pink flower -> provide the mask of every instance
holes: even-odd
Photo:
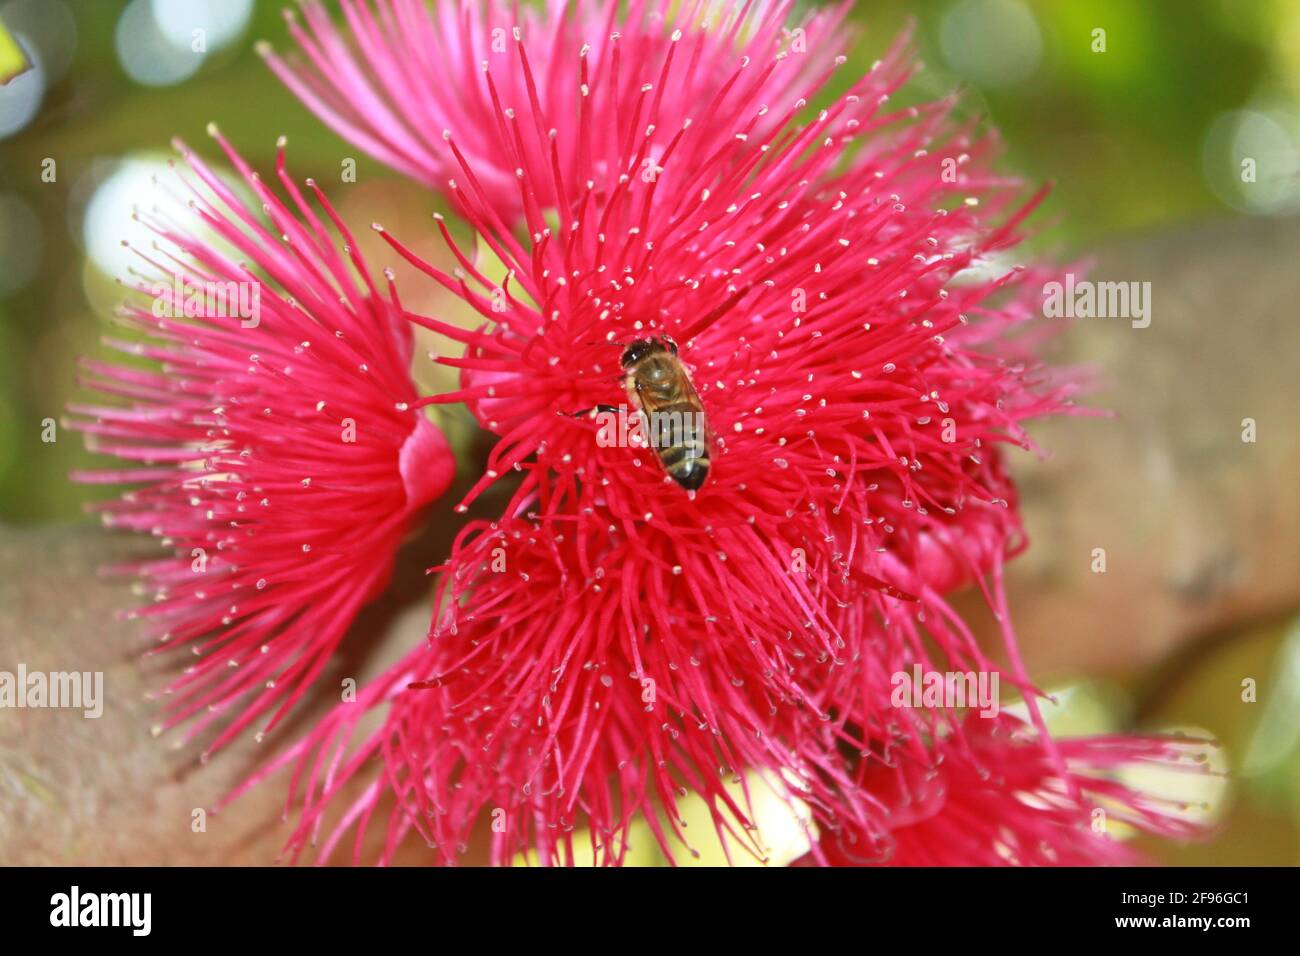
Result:
[[[162,363],[159,370],[85,360],[86,384],[110,400],[71,407],[91,448],[130,463],[126,468],[76,474],[83,482],[136,485],[118,500],[99,505],[106,525],[148,533],[160,539],[171,555],[118,569],[138,576],[153,600],[130,615],[148,620],[150,633],[169,648],[188,647],[197,657],[171,687],[167,727],[198,715],[192,734],[223,717],[229,721],[212,746],[219,746],[278,703],[267,729],[287,712],[319,674],[361,607],[384,589],[397,548],[417,511],[447,488],[454,466],[442,434],[412,406],[416,397],[409,373],[412,339],[394,290],[376,287],[346,228],[313,182],[307,184],[326,214],[324,221],[285,172],[282,148],[276,169],[290,204],[280,201],[214,130],[257,202],[245,201],[184,146],[177,144],[200,184],[191,185],[194,222],[185,227],[162,219],[150,222],[164,244],[155,252],[139,252],[158,277],[135,284],[153,303],[124,305],[121,315],[140,335],[110,343],[125,353]],[[329,223],[345,244],[340,254]]]
[[[356,799],[320,850],[326,858],[353,822],[368,820],[389,788],[397,795],[383,859],[389,860],[407,830],[417,829],[443,863],[456,863],[477,823],[492,820],[492,861],[499,865],[530,848],[545,862],[573,861],[575,829],[588,824],[602,864],[622,862],[632,821],[649,819],[666,852],[673,853],[678,801],[688,787],[719,808],[719,825],[731,828],[748,817],[746,808],[723,788],[731,777],[750,767],[803,767],[821,758],[825,733],[806,732],[807,754],[788,725],[816,723],[825,702],[801,700],[790,674],[761,675],[753,657],[772,654],[770,627],[759,620],[766,605],[778,625],[788,625],[782,594],[770,599],[742,579],[747,562],[738,554],[741,578],[723,563],[691,562],[693,579],[658,567],[657,542],[647,534],[601,540],[601,529],[579,523],[554,536],[525,521],[470,527],[479,537],[454,560],[468,570],[474,554],[485,567],[452,584],[431,647],[416,650],[351,704],[339,707],[280,763],[297,760],[294,794],[301,793],[306,813],[290,844],[299,852],[313,837],[326,807],[375,754],[383,759],[382,775]],[[731,594],[732,613],[720,603],[718,621],[702,621],[686,590]],[[387,705],[385,724],[349,753],[353,732],[367,709]],[[751,641],[729,639],[725,626],[746,629]],[[670,822],[662,830],[657,808],[664,807]]]
[[[554,159],[557,177],[570,181],[585,173],[584,152],[612,158],[636,126],[649,122],[674,130],[693,113],[700,121],[747,56],[760,63],[731,103],[774,102],[829,66],[844,44],[839,32],[849,4],[814,14],[796,28],[783,29],[795,6],[787,0],[715,5],[639,0],[622,9],[617,3],[549,1],[542,10],[494,0],[402,0],[344,0],[340,5],[348,32],[342,32],[317,0],[302,3],[302,22],[290,11],[285,14],[301,55],[286,62],[264,45],[258,48],[278,77],[336,133],[391,167],[441,192],[461,173],[443,138],[449,130],[500,217],[511,223],[524,209],[516,184],[515,148],[523,151],[532,167],[548,169]],[[523,108],[535,101],[555,132],[549,142],[522,128],[501,107]],[[548,176],[532,180],[533,202],[553,206],[563,190]],[[612,115],[584,118],[585,86],[616,87],[597,102]],[[778,47],[797,51],[790,65],[766,72]],[[772,127],[760,119],[756,132]]]
[[[1179,738],[1103,736],[1060,740],[1056,745],[1068,768],[1063,775],[1036,735],[1023,723],[1005,714],[997,720],[967,719],[962,737],[940,740],[930,758],[918,760],[906,749],[891,754],[887,765],[878,754],[860,761],[855,784],[874,799],[877,811],[868,821],[826,828],[812,851],[795,865],[986,866],[1015,865],[1131,865],[1144,862],[1140,854],[1115,838],[1116,824],[1171,838],[1187,838],[1199,832],[1181,813],[1182,802],[1134,790],[1117,776],[1119,771],[1146,766],[1203,772],[1204,742]]]
[[[684,788],[704,795],[719,829],[744,834],[753,814],[722,785],[745,770],[798,781],[838,780],[820,811],[829,819],[860,813],[839,749],[851,718],[871,740],[902,736],[920,757],[935,734],[954,731],[952,716],[891,709],[888,671],[916,661],[958,670],[993,668],[942,594],[962,581],[1000,575],[1002,557],[1021,543],[1013,488],[1003,469],[1001,445],[1027,445],[1022,421],[1061,409],[1064,394],[1007,335],[1029,321],[1045,270],[1014,268],[985,277],[969,267],[1013,245],[1027,206],[1017,185],[987,171],[993,144],[950,122],[950,101],[890,113],[885,104],[909,74],[904,44],[821,113],[805,114],[827,73],[799,88],[801,69],[776,53],[731,67],[715,96],[685,96],[683,110],[660,110],[656,97],[691,60],[627,58],[617,76],[595,73],[575,41],[553,45],[548,63],[587,78],[573,144],[541,101],[499,99],[476,132],[495,159],[484,167],[451,136],[458,207],[509,272],[498,285],[441,228],[461,267],[451,276],[425,263],[377,225],[400,254],[481,312],[486,325],[470,333],[430,317],[411,319],[466,343],[463,389],[428,401],[469,403],[500,439],[467,502],[510,474],[520,478],[501,521],[470,523],[456,544],[430,642],[365,692],[364,706],[388,708],[385,726],[348,750],[362,708],[348,704],[284,759],[297,762],[305,813],[293,842],[300,849],[322,823],[324,807],[374,755],[385,764],[323,844],[327,853],[353,824],[363,829],[389,789],[397,793],[384,857],[414,828],[453,862],[476,825],[492,822],[495,863],[531,848],[544,863],[572,861],[576,828],[587,825],[603,863],[621,861],[630,821],[644,815],[667,853],[681,840],[674,803]],[[603,424],[573,412],[632,403],[620,361],[628,344],[669,335],[715,436],[707,480],[694,491],[674,480],[653,449],[602,441]],[[521,239],[499,220],[500,194],[487,177],[502,164],[513,169],[528,234]],[[1007,623],[1013,682],[1030,692]],[[518,69],[529,87],[528,44],[520,44]],[[572,172],[549,160],[572,154]]]

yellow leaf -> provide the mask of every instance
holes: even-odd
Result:
[[[26,71],[30,66],[21,48],[5,27],[0,21],[0,85],[6,84],[15,77]]]

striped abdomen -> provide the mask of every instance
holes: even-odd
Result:
[[[622,357],[627,392],[640,411],[646,440],[656,452],[670,478],[689,491],[694,491],[704,483],[710,468],[709,436],[702,404],[678,355],[676,345],[664,336],[635,341],[627,347]]]
[[[668,475],[686,490],[697,490],[704,482],[710,469],[710,454],[704,413],[697,400],[678,400],[651,412],[642,412],[646,417],[645,428],[647,439],[655,450]]]

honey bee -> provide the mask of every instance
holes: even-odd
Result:
[[[710,469],[710,440],[702,403],[678,354],[677,345],[665,336],[636,340],[627,345],[621,357],[624,387],[630,400],[640,413],[643,429],[669,477],[687,491],[695,491],[704,484]]]

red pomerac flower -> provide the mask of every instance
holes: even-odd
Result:
[[[343,34],[317,0],[302,3],[302,23],[292,10],[285,14],[301,55],[286,62],[263,43],[258,48],[278,77],[335,132],[389,166],[441,192],[460,172],[441,135],[452,128],[489,200],[506,222],[514,223],[523,211],[512,154],[518,147],[535,169],[557,165],[557,174],[570,182],[583,171],[588,151],[613,159],[622,144],[598,139],[628,137],[650,110],[665,128],[675,129],[688,114],[714,99],[731,79],[735,62],[747,54],[766,62],[775,43],[782,40],[798,54],[792,69],[768,77],[746,95],[755,102],[776,102],[786,88],[825,68],[842,48],[841,28],[849,3],[813,14],[793,29],[782,31],[795,5],[787,0],[721,4],[635,0],[626,6],[592,0],[548,0],[543,10],[490,0],[343,0],[340,7],[349,32]],[[503,151],[500,140],[515,137],[503,125],[502,105],[522,107],[532,103],[556,131],[550,139],[524,135]],[[584,126],[576,105],[582,88],[613,83],[620,96],[599,99],[600,107],[620,114]],[[554,206],[562,191],[548,176],[531,181],[534,200]],[[656,82],[653,98],[639,90],[646,77]],[[515,50],[520,39],[528,41],[528,63]],[[757,130],[771,129],[771,123],[758,120]]]
[[[796,750],[790,722],[819,722],[820,702],[799,703],[797,685],[785,674],[761,675],[753,658],[773,651],[759,643],[771,630],[754,622],[767,606],[777,622],[788,622],[790,597],[764,594],[720,564],[695,563],[674,573],[654,551],[672,547],[644,534],[629,537],[576,522],[569,533],[552,534],[524,521],[469,527],[474,540],[453,560],[470,574],[451,586],[431,648],[419,648],[350,704],[337,709],[300,745],[255,779],[292,760],[299,761],[295,785],[308,811],[290,843],[299,851],[314,838],[325,807],[374,754],[384,758],[383,777],[360,795],[321,849],[328,857],[350,823],[370,818],[386,788],[398,795],[383,858],[389,860],[407,829],[418,829],[445,864],[463,854],[476,819],[491,817],[493,863],[504,864],[529,847],[546,862],[572,862],[581,851],[572,844],[577,827],[588,824],[596,860],[617,865],[627,852],[628,826],[639,817],[647,820],[666,853],[674,846],[656,811],[665,807],[674,837],[684,841],[675,802],[690,789],[718,808],[718,823],[759,853],[758,845],[737,824],[748,819],[747,810],[723,785],[745,768],[806,768],[826,735],[807,731],[808,753]],[[351,735],[368,708],[388,704],[386,723],[350,753]],[[705,620],[678,588],[731,596],[718,604],[716,620]],[[748,628],[754,644],[725,638],[724,624]],[[471,553],[484,561],[473,570]]]
[[[1115,824],[1170,838],[1188,838],[1200,832],[1184,815],[1185,803],[1132,789],[1119,778],[1119,771],[1147,766],[1205,773],[1205,742],[1183,738],[1104,736],[1060,740],[1055,744],[1066,767],[1064,775],[1036,734],[1016,718],[1004,714],[996,720],[968,717],[960,738],[942,739],[928,758],[917,759],[908,749],[892,755],[888,764],[876,755],[859,761],[854,785],[875,797],[877,812],[857,825],[840,825],[822,832],[812,851],[793,865],[864,866],[1134,865],[1144,862],[1137,850],[1115,838]]]
[[[156,253],[139,252],[158,274],[135,285],[153,304],[123,306],[122,317],[140,336],[108,342],[123,352],[162,363],[159,370],[87,360],[85,385],[119,402],[71,406],[92,449],[132,463],[130,468],[78,473],[83,482],[137,485],[118,500],[99,505],[106,525],[150,533],[170,548],[172,556],[118,568],[142,578],[154,601],[135,612],[166,647],[188,646],[198,658],[171,687],[167,727],[200,713],[194,733],[240,706],[212,746],[219,746],[278,702],[270,727],[299,699],[327,662],[360,608],[385,587],[397,548],[416,512],[448,486],[455,465],[442,434],[412,405],[416,397],[409,373],[412,339],[395,291],[378,289],[346,228],[315,184],[307,183],[345,244],[340,254],[330,230],[285,171],[282,143],[276,170],[292,205],[282,203],[218,134],[221,145],[258,201],[246,202],[182,144],[177,146],[206,191],[193,184],[191,207],[204,233],[156,217],[150,224],[164,242]],[[236,301],[254,306],[236,315]]]
[[[386,726],[348,751],[362,707],[342,707],[284,759],[298,762],[307,813],[293,841],[299,848],[322,825],[325,804],[377,753],[386,770],[357,797],[324,845],[328,852],[350,825],[368,822],[387,788],[398,794],[385,855],[414,827],[450,862],[462,851],[476,822],[492,821],[494,862],[532,848],[543,862],[571,861],[575,828],[588,826],[603,862],[621,861],[630,821],[644,814],[668,853],[681,836],[674,795],[695,789],[710,803],[716,827],[745,837],[752,815],[722,784],[747,769],[781,779],[850,781],[839,752],[850,716],[870,740],[902,735],[919,757],[951,716],[902,713],[889,706],[888,669],[919,661],[932,670],[993,668],[942,594],[961,580],[999,574],[1002,557],[1021,545],[1013,488],[1001,464],[1001,444],[1025,445],[1024,419],[1061,409],[1066,389],[1035,369],[1027,344],[1007,334],[1029,321],[1045,270],[1014,268],[989,276],[971,267],[1016,243],[1019,224],[1035,203],[1017,204],[1020,187],[986,170],[993,143],[950,121],[951,100],[889,113],[886,102],[908,75],[905,42],[821,112],[806,113],[833,68],[801,83],[806,67],[774,44],[723,48],[701,93],[676,79],[690,58],[624,59],[618,71],[591,69],[588,51],[557,41],[548,63],[574,62],[566,96],[497,98],[474,131],[498,158],[484,172],[453,129],[444,138],[459,170],[450,186],[461,211],[509,273],[498,284],[441,229],[461,265],[454,276],[434,269],[385,232],[394,249],[481,312],[487,324],[470,333],[430,317],[413,321],[467,343],[462,389],[427,401],[468,403],[500,439],[467,501],[509,475],[519,479],[502,520],[469,524],[456,544],[430,642],[366,691],[365,703],[389,708]],[[709,467],[704,483],[676,481],[671,456],[616,440],[587,410],[619,405],[634,420],[652,392],[627,390],[627,368],[650,351],[689,377],[708,425]],[[513,168],[528,233],[520,239],[501,220],[491,172]],[[525,42],[512,69],[533,89]],[[764,18],[754,32],[775,41],[780,23]],[[638,22],[627,22],[621,42],[638,48]],[[854,819],[858,809],[830,807],[826,818]],[[669,42],[689,50],[697,41],[690,29]],[[1013,682],[1031,691],[1013,652]],[[580,147],[558,134],[569,120]],[[491,61],[483,82],[498,90]]]

